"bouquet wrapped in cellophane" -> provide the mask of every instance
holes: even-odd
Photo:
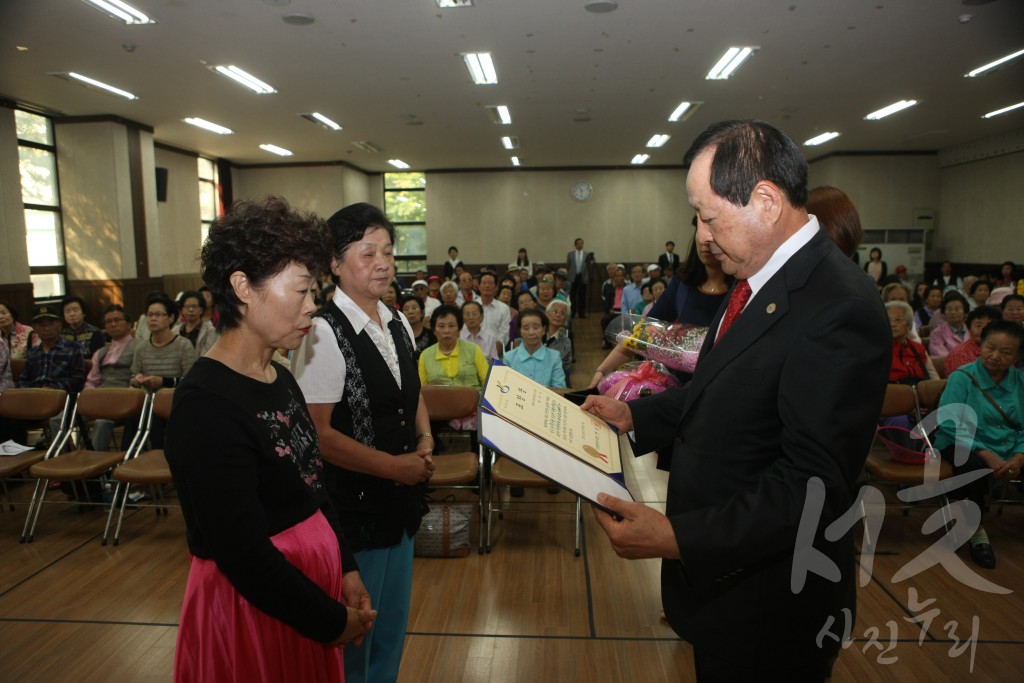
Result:
[[[698,356],[708,331],[707,327],[667,322],[630,313],[626,313],[612,320],[605,333],[609,342],[622,345],[626,348],[650,360],[656,361],[671,369],[693,374]]]
[[[599,392],[603,395],[627,402],[637,398],[651,395],[663,392],[667,388],[680,386],[679,381],[667,371],[664,365],[654,361],[646,360],[645,361],[627,363],[617,370],[604,377],[598,385]]]

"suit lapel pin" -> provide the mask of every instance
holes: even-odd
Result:
[[[777,307],[775,303],[769,303],[766,307],[766,313],[770,315],[774,313],[775,312]]]

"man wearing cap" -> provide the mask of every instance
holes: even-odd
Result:
[[[914,291],[914,283],[907,278],[907,267],[901,264],[896,266],[895,271],[895,275],[898,282],[912,292]]]
[[[42,304],[34,307],[33,328],[40,340],[40,345],[27,349],[25,365],[19,380],[19,386],[25,388],[54,388],[76,393],[82,390],[85,380],[84,360],[81,348],[78,344],[61,338],[62,324],[58,306],[51,304]]]
[[[433,275],[427,278],[428,290],[428,294],[429,298],[440,301],[440,294],[439,292],[442,280],[439,276]]]
[[[661,278],[661,267],[657,264],[649,264],[646,269],[646,276],[642,281],[641,285]]]
[[[420,279],[416,279],[412,284],[413,294],[423,302],[424,314],[424,320],[429,321],[430,317],[435,309],[440,305],[440,300],[429,296],[429,286],[427,281]]]

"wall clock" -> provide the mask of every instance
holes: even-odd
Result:
[[[579,202],[584,202],[590,199],[592,195],[593,189],[590,183],[585,181],[576,181],[570,188],[570,194],[573,199]]]

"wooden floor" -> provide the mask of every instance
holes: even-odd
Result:
[[[694,681],[689,645],[679,641],[661,618],[657,561],[620,561],[586,509],[582,556],[573,557],[572,497],[528,490],[526,499],[548,513],[510,512],[498,525],[493,553],[459,559],[417,559],[408,636],[401,681]],[[99,544],[105,517],[99,512],[80,513],[74,506],[51,506],[44,510],[34,544],[18,544],[25,504],[0,513],[0,681],[170,681],[178,618],[188,569],[183,523],[179,511],[158,519],[150,509],[138,510],[127,520],[120,547]],[[847,681],[1020,681],[1024,667],[1024,506],[1010,506],[1002,516],[990,515],[986,520],[998,557],[998,568],[977,574],[1013,592],[1001,596],[966,586],[942,566],[934,566],[896,583],[893,576],[939,537],[920,531],[935,508],[913,509],[906,518],[894,511],[886,515],[868,584],[860,590],[854,641],[839,657],[832,681]],[[635,495],[662,509],[666,478],[647,457],[629,462],[628,483]],[[584,386],[602,356],[595,319],[579,322],[574,386]],[[912,619],[927,612],[931,620],[924,631]],[[15,498],[24,502],[29,486],[15,488]],[[963,552],[964,570],[975,571]]]

